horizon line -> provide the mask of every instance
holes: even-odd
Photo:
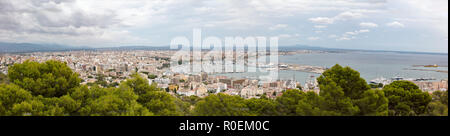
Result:
[[[343,48],[327,47],[311,45],[297,44],[293,44],[295,45],[279,45],[279,47],[290,47],[301,46],[306,47],[326,49],[337,50],[359,51],[378,52],[389,52],[408,53],[413,53],[432,54],[447,54],[448,56],[448,49],[447,52],[436,52],[424,51],[420,51],[402,50],[404,51],[399,50],[395,50],[377,49],[367,49],[347,48]],[[126,45],[110,46],[98,47],[94,47],[79,45],[68,45],[64,44],[46,43],[25,43],[27,42],[22,43],[2,42],[0,40],[0,43],[9,44],[23,44],[42,45],[48,45],[63,46],[79,48],[101,49],[104,48],[111,48],[130,47],[168,47],[171,45],[138,45],[140,44],[132,45]]]

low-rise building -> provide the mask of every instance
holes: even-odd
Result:
[[[195,95],[195,91],[188,89],[181,88],[177,91],[176,92],[177,94],[183,96],[191,96]]]

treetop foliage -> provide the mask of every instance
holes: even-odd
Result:
[[[320,85],[322,85],[326,86],[332,83],[334,83],[340,88],[341,88],[344,93],[345,97],[349,97],[352,99],[357,99],[361,98],[362,94],[369,89],[370,89],[370,87],[364,79],[360,77],[360,73],[359,72],[354,70],[349,67],[343,67],[337,64],[336,65],[332,67],[333,68],[327,70],[317,79]]]
[[[389,102],[389,115],[394,116],[421,115],[425,113],[428,105],[432,100],[432,96],[425,92],[421,91],[418,86],[413,83],[409,81],[396,81],[386,86],[383,89],[387,98],[388,98]]]
[[[9,68],[8,72],[8,76],[11,82],[19,86],[24,89],[30,91],[34,95],[41,95],[45,97],[60,97],[69,93],[74,90],[74,88],[79,86],[81,80],[78,76],[78,74],[74,72],[64,63],[59,62],[51,60],[44,63],[33,62],[31,61],[26,61],[21,64],[15,64]]]
[[[380,89],[370,89],[369,85],[361,78],[358,72],[350,68],[337,65],[326,71],[318,78],[320,90],[320,94],[295,89],[283,91],[281,96],[275,99],[269,99],[264,96],[260,98],[244,99],[238,96],[233,96],[221,93],[213,94],[203,98],[195,96],[178,96],[174,93],[169,93],[157,88],[156,84],[150,84],[146,77],[142,77],[136,73],[122,83],[112,86],[103,82],[99,85],[80,85],[81,81],[77,73],[73,72],[65,63],[54,61],[49,61],[42,63],[27,61],[23,63],[11,66],[8,74],[9,84],[0,84],[0,116],[193,116],[317,116],[418,116],[422,115],[439,116],[448,116],[448,92],[435,92],[431,95],[420,90],[414,83],[406,81],[397,81]]]

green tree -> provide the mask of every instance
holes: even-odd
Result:
[[[396,81],[386,86],[383,89],[384,92],[389,101],[389,115],[394,116],[409,116],[420,115],[426,112],[427,106],[430,102],[431,102],[432,98],[428,93],[424,92],[421,91],[418,86],[413,83],[409,81]]]
[[[277,110],[278,110],[280,115],[290,116],[294,116],[297,115],[297,105],[299,102],[300,101],[305,98],[305,93],[299,90],[295,89],[289,89],[284,92],[283,95],[277,98],[276,97],[277,106]]]
[[[434,91],[432,95],[432,102],[431,102],[428,104],[427,111],[425,115],[432,116],[448,116],[448,91]]]
[[[0,116],[3,116],[11,114],[10,112],[15,104],[19,104],[25,101],[28,101],[32,99],[32,95],[27,91],[23,90],[23,89],[16,85],[10,84],[12,85],[8,85],[2,84],[4,85],[0,85]]]
[[[434,93],[433,91],[432,97],[433,101],[440,102],[443,104],[448,106],[448,91],[435,91]]]
[[[202,99],[202,98],[199,97],[194,95],[190,95],[192,96],[182,96],[181,99],[182,101],[190,103],[191,105],[195,105],[196,103]]]
[[[108,87],[108,84],[106,80],[105,79],[105,75],[101,74],[98,74],[96,78],[96,79],[95,83],[104,87]]]
[[[377,84],[369,84],[370,87],[374,89],[378,88],[382,88],[384,85],[381,83]]]
[[[118,82],[114,82],[112,83],[111,83],[107,86],[110,87],[118,87],[120,84]]]
[[[175,97],[175,103],[178,109],[182,114],[184,116],[191,116],[192,114],[191,109],[192,111],[193,106],[188,102],[186,102],[182,100]]]
[[[87,88],[89,87],[85,85],[78,88],[76,88],[74,92],[70,94],[71,98],[80,103],[81,103],[81,107],[85,107],[86,105],[99,98],[108,94],[108,93],[107,89],[101,88],[98,86],[94,86],[90,88]]]
[[[57,61],[52,60],[42,63],[27,61],[21,64],[14,64],[13,66],[9,67],[8,76],[11,82],[30,92],[35,96],[40,95],[47,97],[60,97],[67,94],[72,91],[80,84],[81,80],[78,76],[78,74],[74,72],[64,63]]]
[[[355,101],[355,104],[360,108],[360,112],[359,115],[364,116],[387,116],[388,114],[388,100],[385,96],[384,92],[381,90],[368,90],[361,95],[363,96],[362,98]]]
[[[130,76],[132,77],[131,79],[127,79],[126,82],[122,83],[132,88],[137,95],[141,95],[146,93],[148,91],[156,91],[158,90],[156,86],[156,84],[149,85],[149,84],[148,80],[143,78],[136,73],[135,73]]]
[[[32,116],[70,116],[80,108],[81,104],[73,99],[68,95],[64,95],[66,96],[58,97],[52,97],[50,98],[41,96],[37,96],[33,98],[32,102],[29,103],[33,106],[34,101],[38,103],[41,103],[45,106],[40,110],[42,111],[37,113],[29,112],[25,112],[28,110],[21,109],[19,113],[20,114],[24,114],[33,113]],[[16,114],[18,113],[17,111]]]
[[[434,101],[434,102],[429,103],[428,107],[427,105],[427,110],[426,114],[423,115],[434,116],[448,116],[448,106],[439,102]]]
[[[445,91],[442,96],[440,100],[441,100],[442,103],[448,106],[448,91]]]
[[[335,113],[329,113],[320,109],[322,108],[324,103],[324,99],[317,94],[313,92],[308,92],[305,94],[305,98],[299,101],[296,107],[296,115],[303,116],[323,116],[332,115]]]
[[[233,96],[221,93],[217,94],[215,94],[208,96],[201,100],[196,104],[194,109],[193,114],[197,116],[248,116],[252,114],[249,112],[244,99],[238,96]]]
[[[123,85],[118,88],[108,90],[106,95],[101,96],[97,99],[95,99],[87,103],[86,106],[80,109],[80,115],[87,116],[149,116],[153,114],[144,107],[137,102],[138,97],[131,88],[125,85]]]
[[[153,74],[152,74],[148,75],[149,80],[150,79],[154,79],[158,77],[157,76]]]
[[[4,74],[0,72],[0,84],[8,84],[9,82],[8,77]]]
[[[325,111],[329,115],[351,116],[354,115],[359,112],[359,108],[353,104],[350,98],[345,96],[343,89],[334,82],[332,81],[328,81],[331,79],[325,79],[325,82],[327,82],[327,84],[320,84],[320,95],[323,99],[323,104],[321,109]]]
[[[34,97],[30,100],[24,101],[23,102],[18,104],[14,104],[13,107],[10,112],[11,114],[9,115],[22,116],[68,116],[72,115],[71,113],[77,111],[75,110],[79,108],[80,104],[78,103],[67,95],[59,98],[56,97],[48,98],[41,96]]]
[[[327,86],[329,84],[333,82],[339,87],[341,88],[344,93],[344,95],[351,98],[352,99],[360,99],[365,91],[369,90],[370,88],[366,81],[362,78],[361,79],[360,74],[359,72],[354,70],[349,67],[345,67],[345,68],[337,64],[336,65],[332,67],[332,68],[325,71],[318,79],[318,83],[321,85]]]
[[[327,115],[321,109],[322,107],[323,99],[317,94],[313,92],[305,92],[295,89],[291,89],[285,91],[282,96],[276,98],[276,103],[277,109],[276,107],[277,112],[275,112],[276,115],[291,116],[312,116]]]
[[[273,100],[261,98],[259,99],[254,98],[246,100],[245,101],[245,102],[251,114],[259,116],[272,116],[276,115],[277,111],[276,110],[277,106],[276,104]]]
[[[371,88],[363,78],[361,78],[359,72],[354,70],[349,67],[343,67],[337,64],[331,68],[325,71],[318,79],[319,86],[321,90],[320,95],[324,100],[324,104],[322,106],[322,112],[333,115],[340,115],[379,116],[386,115],[387,111],[387,107],[388,101],[384,95],[383,91],[372,90],[368,90]],[[374,89],[379,87],[378,84]]]
[[[167,93],[162,91],[158,89],[156,83],[149,85],[148,80],[143,78],[136,73],[131,76],[132,78],[123,83],[124,85],[129,86],[130,86],[139,97],[137,101],[156,115],[165,116],[178,116],[183,115],[183,110],[178,107],[176,102],[176,98]],[[179,105],[180,106],[184,104]]]
[[[20,116],[63,116],[64,114],[64,112],[62,108],[56,107],[46,107],[41,101],[37,100],[33,100],[29,101],[25,101],[19,104],[15,104],[12,109],[11,111],[11,115]]]
[[[183,115],[183,110],[178,106],[184,106],[182,105],[177,105],[176,100],[177,99],[166,92],[160,91],[148,91],[147,93],[140,95],[138,100],[136,100],[156,115],[161,116],[179,116]]]

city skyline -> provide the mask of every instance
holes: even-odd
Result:
[[[244,71],[237,71],[239,62],[228,64],[236,66],[236,71],[227,71],[224,64],[224,70],[195,72],[194,68],[199,61],[202,66],[213,67],[207,59],[193,59],[192,64],[190,59],[180,59],[174,63],[192,65],[192,70],[178,72],[171,68],[174,61],[172,56],[179,51],[147,51],[143,50],[127,51],[115,51],[80,51],[40,52],[16,54],[6,54],[0,57],[0,91],[1,95],[0,100],[5,110],[0,110],[0,116],[137,116],[417,116],[448,116],[446,102],[448,90],[448,61],[439,61],[439,55],[409,54],[409,57],[394,53],[369,54],[358,56],[363,52],[336,52],[301,50],[280,52],[280,56],[287,60],[295,60],[274,65],[261,62],[257,65],[258,71],[250,70],[254,65],[252,58],[265,56],[260,53],[256,54],[249,53],[245,54],[235,51],[236,59],[247,58],[244,64],[248,69]],[[296,64],[301,58],[312,55],[331,55],[335,57],[341,56],[346,54],[364,60],[361,64],[382,70],[388,78],[381,77],[376,79],[366,78],[367,70],[357,65],[337,62],[326,67],[301,64]],[[398,76],[389,78],[395,70],[391,61],[396,64],[411,60],[415,61],[405,64],[411,68],[398,67],[401,73],[406,73],[406,77]],[[380,56],[391,56],[383,63],[374,61],[366,55]],[[272,76],[274,72],[285,76],[281,78],[265,80],[268,75]],[[428,63],[441,62],[433,65],[413,65],[420,63],[419,56]],[[402,97],[403,103],[407,108],[398,108],[398,97]],[[20,95],[24,95],[22,100],[17,99],[10,104],[11,98],[16,98]],[[324,64],[327,59],[316,60]],[[372,64],[375,63],[384,65],[380,67]],[[42,105],[36,108],[34,103]],[[435,104],[440,104],[440,108],[436,108]],[[226,63],[228,55],[223,58]],[[302,77],[308,79],[300,82]],[[379,57],[374,57],[378,60],[384,60]],[[246,76],[251,72],[254,76]],[[346,62],[353,61],[346,58]],[[301,73],[300,79],[296,76]]]
[[[197,28],[202,28],[204,36],[230,37],[264,36],[268,37],[279,36],[280,46],[297,45],[306,45],[317,47],[352,49],[409,51],[432,52],[448,53],[448,0],[400,0],[396,1],[384,0],[365,0],[361,1],[349,0],[343,0],[331,1],[327,0],[311,1],[306,0],[294,1],[290,0],[270,1],[232,1],[175,1],[171,0],[161,1],[143,1],[139,0],[127,1],[116,0],[112,1],[56,0],[38,1],[24,0],[10,1],[0,0],[0,42],[20,43],[55,44],[75,46],[102,47],[112,47],[133,45],[162,46],[170,44],[171,39],[178,36],[192,37],[192,29]]]

